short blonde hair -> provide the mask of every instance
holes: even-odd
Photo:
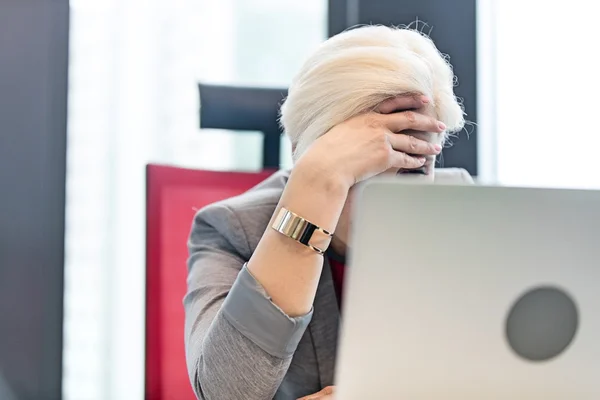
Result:
[[[453,91],[455,80],[452,67],[428,37],[415,30],[382,26],[366,26],[343,32],[325,41],[305,63],[290,85],[288,96],[281,108],[280,121],[294,148],[294,162],[298,159],[314,141],[334,126],[354,116],[372,110],[383,101],[394,96],[409,94],[421,94],[429,96],[432,100],[438,119],[447,125],[443,140],[449,133],[461,130],[465,123],[463,109]]]

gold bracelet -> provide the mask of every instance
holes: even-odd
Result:
[[[306,246],[321,255],[327,250],[312,245],[310,242],[315,232],[319,232],[330,238],[334,235],[333,234],[324,229],[321,228],[283,207],[279,211],[272,226],[273,229],[286,236]]]

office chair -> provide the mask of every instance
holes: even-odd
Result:
[[[147,223],[146,250],[146,333],[145,400],[196,400],[187,373],[184,346],[184,311],[182,301],[186,291],[186,281],[187,273],[186,262],[188,255],[186,245],[193,218],[197,210],[211,203],[240,194],[267,178],[273,171],[253,173],[203,171],[148,164],[146,172],[147,182],[147,204],[146,219]]]

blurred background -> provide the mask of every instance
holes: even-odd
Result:
[[[0,154],[0,206],[0,398],[54,398],[61,392],[65,400],[136,399],[144,398],[144,345],[146,194],[145,167],[150,162],[197,169],[248,171],[262,170],[263,133],[200,129],[198,84],[285,89],[305,58],[326,38],[358,23],[407,24],[418,20],[415,26],[431,34],[441,51],[448,54],[458,76],[457,93],[464,99],[471,126],[458,137],[444,159],[444,166],[465,166],[484,183],[546,187],[599,188],[600,174],[594,152],[600,147],[600,124],[595,120],[600,82],[595,60],[597,1],[550,2],[539,0],[218,0],[0,0]],[[280,143],[280,167],[291,167],[290,145],[284,138]],[[28,187],[22,182],[27,175],[38,179]],[[15,353],[28,354],[27,361],[19,361]],[[17,330],[10,327],[19,323],[31,328]],[[39,323],[26,322],[27,318],[41,318]],[[24,266],[14,279],[16,265]]]

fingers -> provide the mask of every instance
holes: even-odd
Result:
[[[417,155],[430,156],[439,154],[443,148],[439,144],[433,143],[423,140],[411,135],[390,133],[388,135],[388,139],[393,149],[399,152],[407,153],[413,155]]]
[[[432,143],[422,140],[410,135],[389,133],[388,136],[390,144],[393,149],[391,156],[392,167],[410,169],[415,169],[423,167],[429,158],[440,153],[442,148],[439,144]]]
[[[394,113],[380,116],[382,123],[392,132],[401,132],[407,130],[412,130],[426,132],[441,133],[447,128],[443,123],[434,118],[412,111],[404,111],[406,112]]]
[[[374,111],[383,114],[387,114],[399,111],[404,111],[408,110],[419,109],[426,105],[430,103],[430,101],[428,97],[420,95],[413,96],[399,96],[388,99],[381,103]]]
[[[317,393],[304,397],[297,400],[329,400],[333,398],[332,396],[334,391],[334,386],[328,386],[323,389]]]
[[[405,153],[396,151],[392,155],[391,165],[395,168],[412,169],[416,169],[420,168],[424,166],[427,160],[424,156],[412,156]]]
[[[327,386],[320,392],[324,395],[332,395],[334,391],[334,386]]]

